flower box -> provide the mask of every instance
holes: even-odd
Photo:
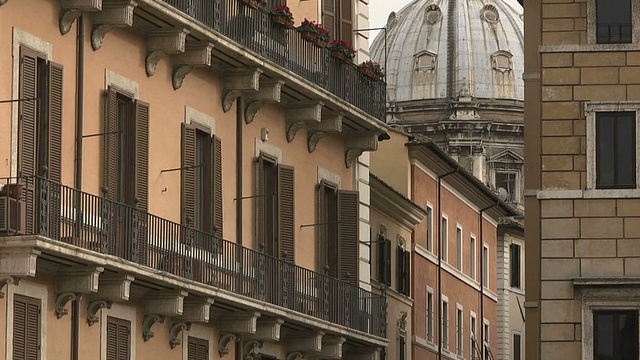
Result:
[[[381,79],[381,75],[377,73],[373,70],[369,68],[360,66],[359,68],[358,66],[359,72],[360,74],[374,81],[380,81]]]
[[[316,36],[313,42],[314,45],[318,47],[323,48],[327,46],[327,41],[323,38],[319,36]]]
[[[342,40],[335,39],[329,44],[328,48],[331,52],[331,56],[345,63],[351,63],[352,59],[355,57],[356,51],[349,43]]]
[[[314,42],[316,38],[316,34],[310,31],[302,31],[301,34],[302,39],[309,42]]]
[[[347,62],[346,59],[346,55],[342,52],[338,50],[332,50],[331,53],[331,57],[339,60],[343,62]]]
[[[294,27],[294,21],[292,20],[287,19],[284,15],[275,15],[275,14],[271,16],[271,18],[273,22],[281,25],[289,29],[293,29]]]

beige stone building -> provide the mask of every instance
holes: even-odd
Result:
[[[525,128],[527,259],[526,283],[527,355],[528,359],[638,359],[638,322],[640,306],[638,295],[640,214],[638,156],[640,81],[640,2],[636,0],[597,0],[551,1],[525,1]]]
[[[386,346],[386,301],[370,285],[369,151],[377,150],[379,138],[385,138],[384,83],[364,79],[353,64],[343,64],[330,57],[328,50],[303,40],[299,31],[276,24],[269,13],[280,1],[216,0],[0,0],[0,292],[0,357],[8,359],[140,360],[149,359],[378,359],[380,350]],[[324,23],[333,36],[357,44],[359,61],[366,59],[366,39],[352,30],[368,27],[366,0],[289,2],[297,24],[305,18]]]

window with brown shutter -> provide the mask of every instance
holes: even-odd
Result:
[[[188,339],[188,346],[187,353],[188,353],[187,360],[208,360],[209,348],[209,342],[206,340],[189,336]]]
[[[397,280],[397,284],[396,284],[398,292],[405,295],[409,296],[410,272],[410,253],[400,246],[397,246],[397,262],[396,266]]]
[[[107,360],[129,360],[131,351],[130,347],[131,327],[131,322],[126,320],[108,316],[107,319],[106,354]]]
[[[352,0],[322,0],[322,18],[321,22],[323,27],[329,31],[331,38],[345,41],[353,45],[353,7],[354,5]]]
[[[378,281],[383,284],[387,286],[391,286],[391,241],[382,234],[379,234],[377,244],[376,244],[378,252],[377,263],[378,273]]]
[[[339,279],[348,281],[354,283],[358,283],[358,264],[359,260],[358,253],[358,246],[359,242],[358,231],[359,214],[358,209],[358,191],[339,190],[338,195],[338,216],[339,222],[338,226],[339,232],[338,236],[339,240],[339,260],[340,272]]]
[[[15,294],[13,308],[13,360],[39,360],[41,356],[41,301],[40,299]]]

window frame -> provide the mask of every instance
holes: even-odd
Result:
[[[441,248],[440,257],[441,255],[441,260],[448,264],[448,236],[448,232],[449,220],[447,215],[443,213],[440,219],[440,241],[439,245]]]
[[[464,310],[462,305],[456,303],[456,353],[459,357],[463,357],[464,355]]]
[[[477,341],[476,337],[477,331],[477,316],[475,312],[471,311],[470,314],[469,320],[470,320],[469,328],[470,340],[470,353],[472,359],[473,355],[476,351],[475,342]]]
[[[433,241],[433,212],[433,205],[428,202],[427,203],[426,208],[427,212],[426,219],[426,250],[432,253],[433,253],[434,246]]]
[[[455,266],[458,271],[463,272],[463,260],[464,259],[463,252],[463,234],[464,234],[462,225],[458,224],[456,226],[456,262]]]
[[[136,355],[137,331],[137,315],[135,307],[124,305],[126,304],[113,303],[111,308],[106,308],[101,311],[100,320],[101,333],[100,342],[100,360],[107,360],[107,352],[106,348],[107,334],[107,318],[108,316],[125,320],[130,321],[130,330],[131,334],[129,338],[129,350],[130,348],[129,360],[136,360]]]
[[[440,309],[442,310],[440,315],[441,321],[440,320],[441,326],[441,345],[443,349],[449,351],[449,301],[446,296],[442,295],[441,305]]]
[[[512,346],[513,360],[522,360],[523,348],[522,335],[521,333],[517,331],[513,331],[512,336]],[[515,356],[516,352],[515,353],[516,345],[516,337],[518,337],[518,342],[517,342],[519,351],[519,355],[517,358],[516,355]]]
[[[470,244],[470,261],[469,265],[470,267],[470,271],[469,275],[471,279],[476,280],[477,274],[477,263],[476,259],[477,255],[477,240],[475,235],[471,233],[469,238]]]
[[[590,46],[594,46],[599,50],[630,50],[638,48],[640,37],[640,15],[638,11],[640,8],[640,0],[631,0],[631,12],[632,30],[631,32],[632,38],[630,43],[597,43],[597,0],[587,0],[587,42]]]
[[[481,256],[483,257],[483,267],[481,270],[482,281],[483,287],[488,289],[489,287],[490,273],[490,258],[489,245],[485,243],[484,243],[482,248],[482,252]],[[485,250],[486,252],[486,259],[485,256]]]
[[[586,198],[615,197],[636,197],[640,196],[640,151],[637,146],[640,138],[640,128],[639,124],[640,114],[640,101],[624,101],[622,102],[589,102],[585,104],[587,151],[587,186],[584,194]],[[596,137],[596,122],[597,114],[606,112],[635,112],[636,121],[635,125],[636,141],[636,184],[635,188],[597,188],[596,183],[597,170],[596,165],[596,152],[597,148]]]
[[[522,248],[521,244],[516,242],[512,242],[509,246],[509,281],[510,287],[521,290],[523,282],[522,281]],[[514,252],[513,248],[517,246],[518,258],[517,275],[517,279],[514,278],[514,260],[513,256]],[[514,285],[514,280],[517,280],[517,284]]]
[[[40,321],[40,359],[46,358],[47,351],[48,313],[48,305],[49,294],[47,286],[39,283],[32,282],[27,279],[21,279],[19,286],[14,284],[6,284],[6,311],[5,315],[6,323],[6,334],[5,359],[13,359],[13,335],[14,307],[15,295],[23,296],[40,299],[40,310],[41,314]]]
[[[425,307],[426,315],[426,341],[433,344],[435,338],[434,334],[435,330],[434,325],[434,318],[435,314],[434,309],[435,298],[433,288],[427,287],[426,295],[425,299],[426,303],[426,309]]]

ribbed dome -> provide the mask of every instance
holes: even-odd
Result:
[[[523,9],[516,0],[415,0],[396,13],[391,13],[387,25],[387,58],[385,66],[384,32],[380,32],[371,46],[371,57],[385,67],[389,101],[395,102],[426,99],[468,97],[492,99],[505,99],[524,100],[524,87],[522,77],[524,62]]]

